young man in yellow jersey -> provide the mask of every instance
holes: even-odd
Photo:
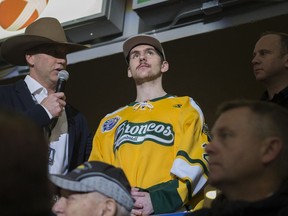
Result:
[[[156,38],[146,35],[137,35],[126,40],[123,45],[123,50],[128,66],[128,76],[135,80],[137,95],[135,101],[107,115],[102,119],[94,137],[93,148],[89,160],[99,160],[122,168],[127,176],[132,186],[131,194],[135,201],[132,215],[143,215],[169,213],[184,210],[183,206],[192,209],[201,207],[203,196],[203,188],[206,183],[208,171],[205,147],[208,142],[207,129],[201,109],[193,99],[187,96],[181,97],[174,96],[166,93],[162,86],[162,76],[169,68],[162,45]]]

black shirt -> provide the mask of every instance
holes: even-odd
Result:
[[[261,100],[264,101],[269,101],[277,104],[283,107],[288,109],[288,86],[285,88],[277,94],[275,94],[271,100],[269,98],[268,93],[266,90],[262,95]]]
[[[230,201],[222,194],[218,196],[212,203],[211,208],[204,208],[197,211],[187,213],[183,216],[288,216],[288,181],[285,181],[280,189],[271,196],[265,199],[254,202],[238,201]]]

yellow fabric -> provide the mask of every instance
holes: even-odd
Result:
[[[204,118],[201,110],[197,104],[189,97],[179,97],[169,96],[142,103],[132,103],[104,117],[101,121],[93,140],[93,148],[89,160],[100,160],[122,168],[133,187],[148,188],[152,186],[178,178],[179,182],[178,193],[184,203],[188,202],[188,194],[186,180],[193,183],[192,193],[195,194],[203,188],[207,178],[207,162],[205,158],[204,146],[208,143],[207,130],[204,123]]]

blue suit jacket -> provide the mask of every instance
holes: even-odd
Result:
[[[22,113],[30,118],[40,127],[44,127],[48,125],[51,121],[49,117],[44,108],[40,105],[35,103],[29,90],[24,80],[20,80],[14,84],[8,85],[0,86],[0,107]],[[65,107],[68,124],[69,143],[68,152],[68,171],[72,170],[85,161],[87,161],[91,151],[92,147],[92,135],[90,131],[86,120],[82,113],[77,110],[68,104]]]

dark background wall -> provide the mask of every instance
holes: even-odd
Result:
[[[211,127],[215,118],[214,114],[218,104],[224,101],[238,98],[259,99],[260,95],[264,89],[260,83],[256,82],[252,70],[251,62],[254,45],[261,32],[269,30],[287,31],[288,15],[287,15],[237,26],[225,29],[189,37],[167,42],[163,44],[170,67],[169,72],[164,75],[164,86],[167,92],[178,95],[189,95],[199,102],[202,108],[209,126]],[[135,89],[133,81],[127,77],[127,66],[121,53],[105,57],[70,65],[68,69],[71,75],[67,87],[67,97],[69,101],[83,112],[86,116],[93,131],[95,131],[101,118],[106,114],[134,100],[135,96]]]
[[[163,43],[167,59],[170,64],[170,71],[164,75],[164,86],[167,92],[177,95],[188,95],[194,98],[201,106],[210,127],[212,126],[215,118],[215,110],[219,103],[227,100],[239,98],[258,99],[264,89],[263,86],[255,81],[252,70],[251,62],[254,45],[261,32],[269,30],[284,31],[288,32],[288,15],[283,15],[256,22],[253,22],[232,27],[179,39]],[[108,113],[134,100],[135,96],[135,89],[133,81],[127,77],[127,66],[121,53],[116,54],[69,65],[67,69],[70,73],[70,77],[66,87],[67,100],[84,113],[93,132],[96,130],[101,118]],[[10,83],[22,78],[21,76],[14,78],[0,81],[0,84]]]

